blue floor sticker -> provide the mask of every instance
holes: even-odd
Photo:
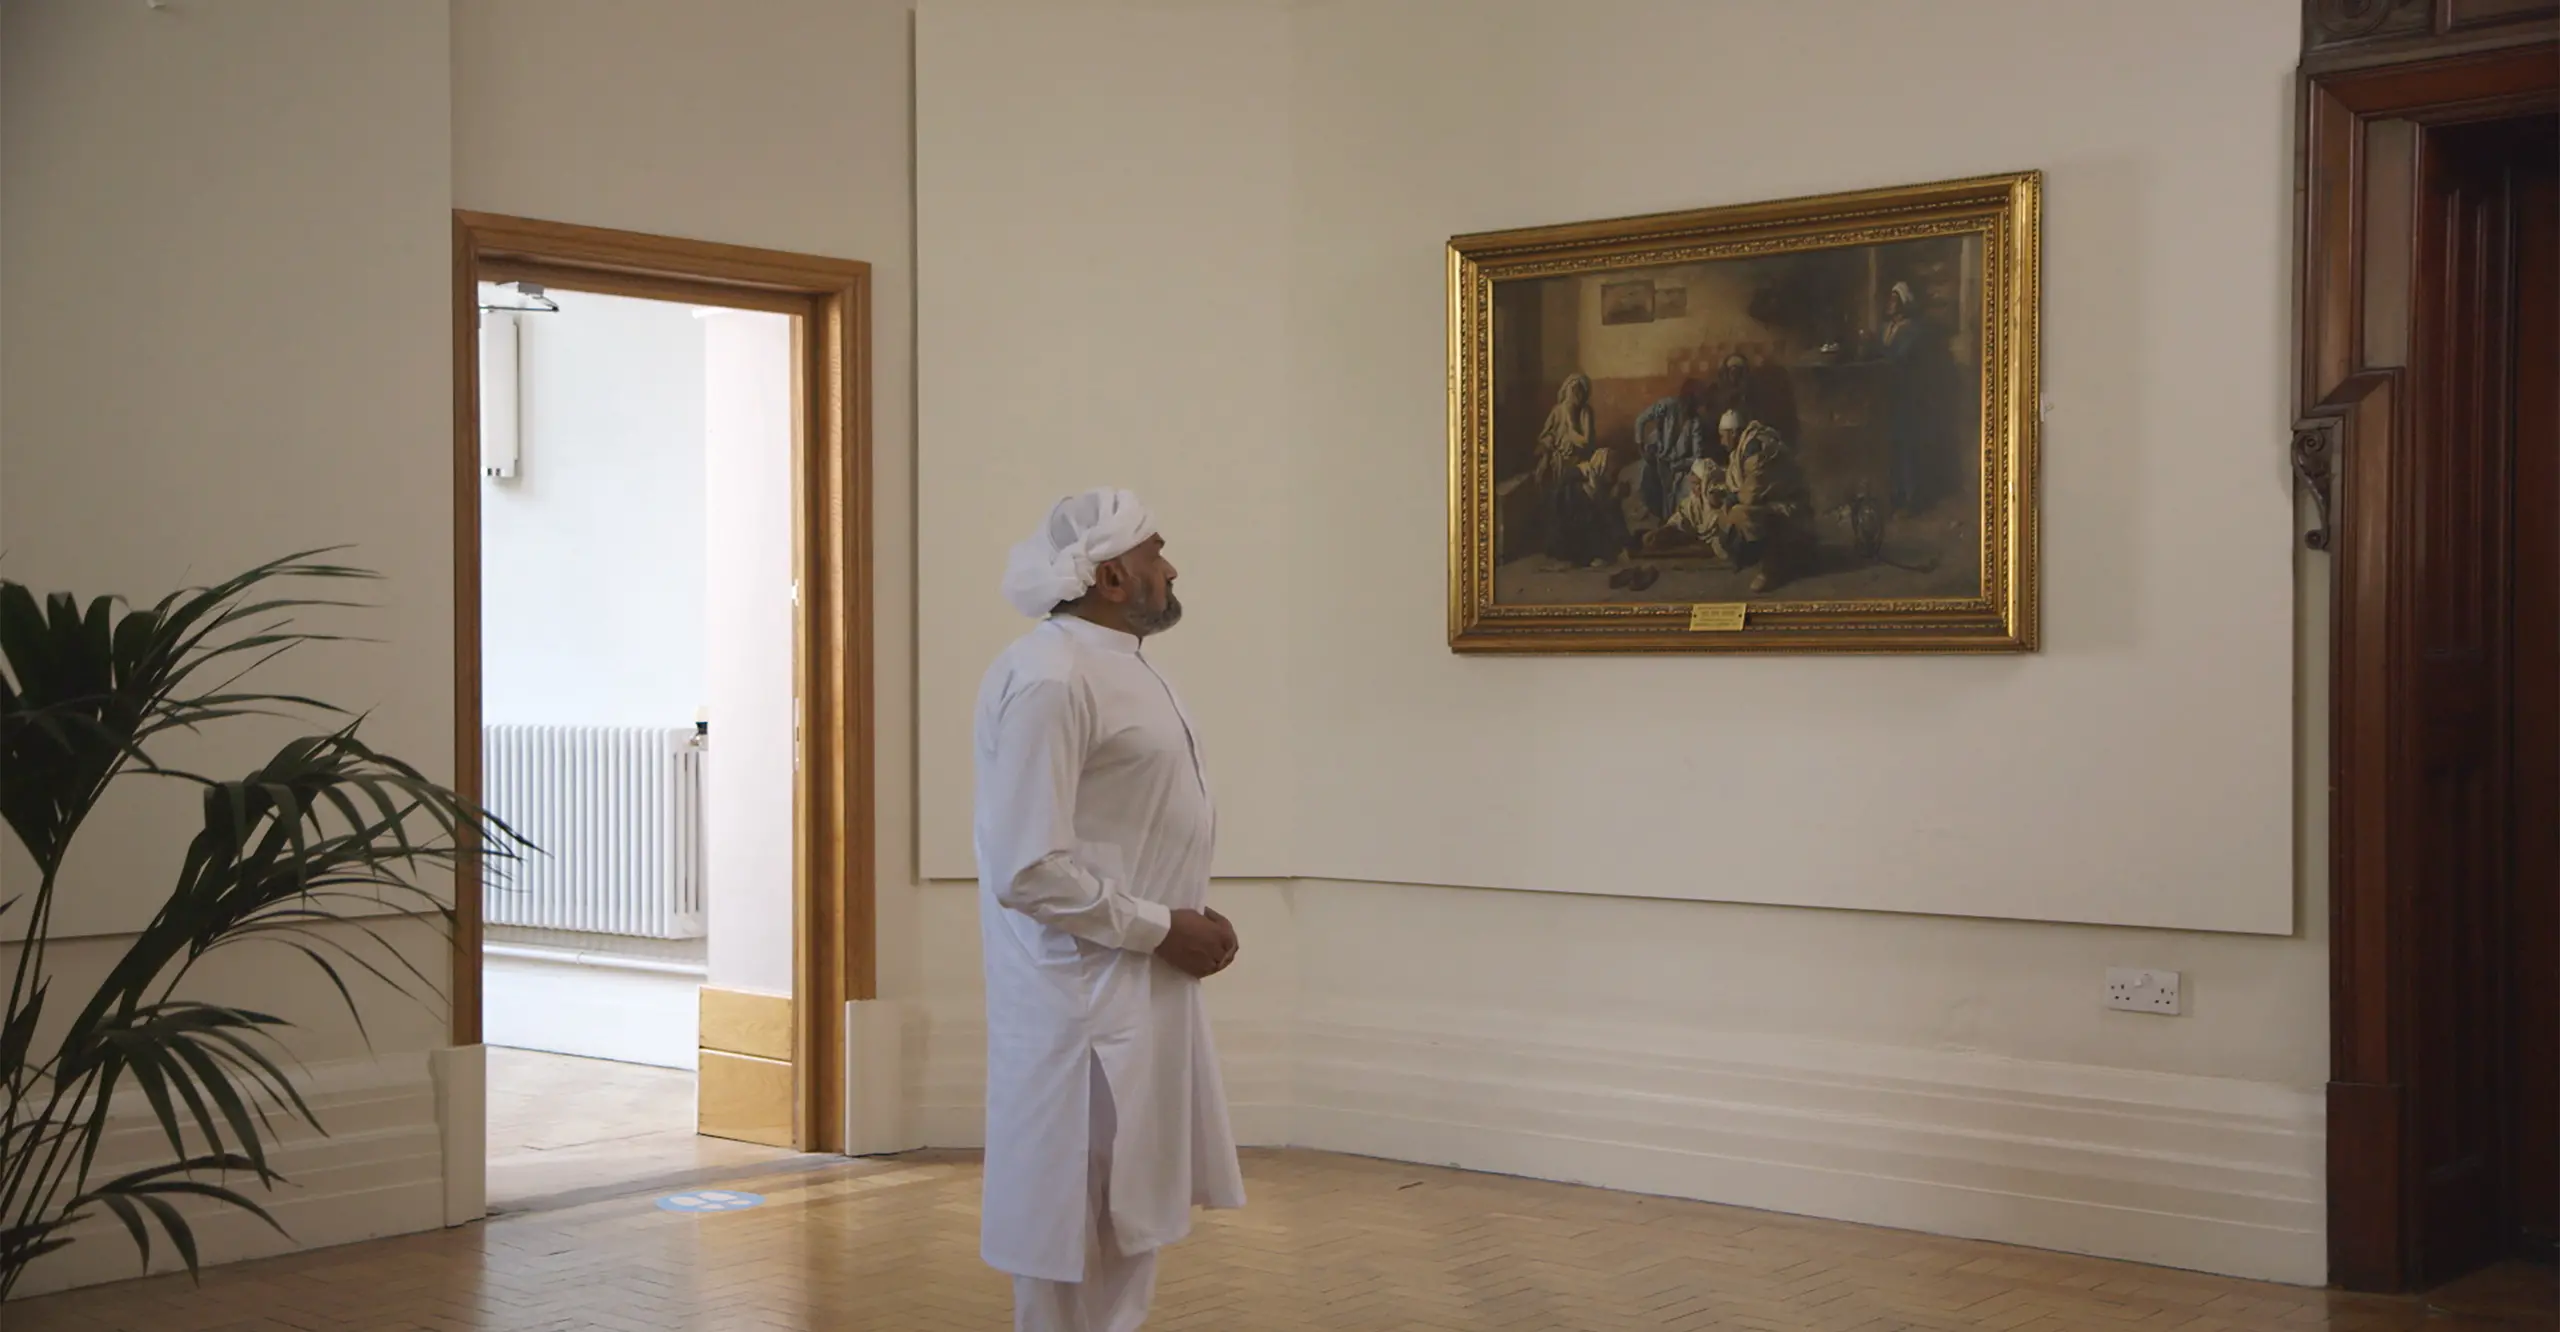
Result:
[[[766,1200],[759,1194],[720,1190],[702,1190],[671,1195],[659,1199],[656,1205],[661,1210],[690,1213],[710,1213],[743,1210],[761,1206]]]

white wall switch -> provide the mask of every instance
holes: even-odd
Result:
[[[2112,1009],[2153,1014],[2178,1015],[2183,1013],[2179,972],[2134,968],[2108,968],[2106,974],[2107,1006]]]

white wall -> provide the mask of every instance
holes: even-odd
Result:
[[[2195,44],[2180,23],[2077,4],[1857,5],[1855,21],[1772,3],[1348,4],[1276,13],[938,6],[925,11],[919,96],[924,642],[960,661],[986,656],[1002,614],[983,591],[1019,517],[1071,476],[1140,469],[1171,524],[1215,527],[1188,570],[1203,620],[1180,640],[1231,793],[1255,797],[1288,770],[1295,799],[1231,799],[1233,835],[1263,853],[1226,871],[1310,876],[2274,933],[2291,931],[2288,754],[2290,481],[2277,450],[2237,459],[2198,418],[2282,433],[2285,100],[2294,31],[2280,4],[2171,8],[2217,36]],[[1440,248],[1451,233],[2026,168],[2048,172],[2044,589],[2050,646],[2032,659],[1461,660],[1445,647],[1445,293]],[[931,873],[966,869],[965,675],[924,674],[924,838]],[[1286,459],[1289,521],[1234,523],[1216,499],[1280,494],[1261,470]],[[1691,77],[1698,51],[1804,52]],[[1273,103],[1280,23],[1296,35],[1286,125]],[[1823,115],[1765,116],[1808,82],[1828,86]],[[1287,186],[1290,237],[1275,241],[1271,189]],[[1164,52],[1218,49],[1214,77]],[[2162,107],[2153,70],[2175,67],[2182,94]],[[2195,337],[2198,326],[2255,332],[2245,343]],[[1751,780],[1701,789],[1746,756]],[[1013,439],[1017,474],[987,465]],[[1301,835],[1260,832],[1286,815]]]
[[[151,8],[77,0],[15,0],[0,9],[0,523],[1,570],[36,587],[149,597],[303,547],[342,543],[386,579],[360,590],[376,609],[314,619],[311,625],[378,640],[320,647],[278,664],[261,679],[366,712],[365,736],[435,775],[452,771],[449,47],[440,0],[248,0]],[[358,979],[372,1051],[342,1016],[329,983],[281,949],[242,948],[200,972],[193,993],[288,1015],[331,1140],[299,1143],[276,1159],[299,1188],[273,1201],[299,1240],[340,1241],[440,1224],[443,1168],[425,1049],[443,1043],[443,1015]],[[57,954],[59,994],[82,994],[165,891],[198,814],[186,791],[118,801],[85,831],[56,933],[90,937]],[[31,1279],[35,1288],[133,1273],[133,1252],[110,1219],[105,1235],[67,1250]],[[254,723],[171,757],[238,771],[272,748],[283,730]],[[288,1247],[255,1219],[238,1217],[199,1228],[210,1261]],[[444,967],[443,942],[417,929],[402,944],[422,970]],[[0,895],[26,887],[23,861],[0,869]]]
[[[792,322],[780,314],[718,310],[703,317],[706,342],[700,377],[710,426],[707,451],[708,699],[712,732],[705,787],[710,985],[789,995],[793,980],[794,678],[792,403]]]
[[[386,575],[354,592],[376,607],[311,624],[384,640],[318,648],[278,663],[259,678],[372,714],[365,732],[381,748],[450,771],[449,255],[444,22],[440,4],[402,0],[353,12],[316,0],[271,0],[183,14],[39,0],[7,7],[5,118],[5,307],[0,330],[0,544],[10,576],[38,588],[151,597],[305,547],[348,543],[344,557]],[[87,889],[66,896],[58,928],[79,934],[120,931],[155,904],[195,810],[185,791],[115,803],[85,832]],[[246,722],[202,758],[226,769],[264,755],[281,732]]]
[[[1148,651],[1179,681],[1213,758],[1221,808],[1218,873],[1237,878],[1293,871],[1289,660],[1278,634],[1289,618],[1290,568],[1320,535],[1288,501],[1292,459],[1310,445],[1290,432],[1287,15],[1257,7],[1127,10],[1070,5],[1034,9],[934,6],[919,10],[919,51],[933,77],[918,82],[918,508],[926,546],[918,565],[918,633],[931,666],[918,676],[919,783],[928,874],[971,877],[969,724],[983,664],[1027,627],[996,591],[1006,554],[1064,493],[1102,484],[1135,488],[1162,522],[1189,619]]]
[[[562,290],[551,294],[560,312],[519,316],[521,444],[516,477],[482,482],[483,719],[490,723],[683,726],[691,723],[706,697],[705,329],[687,305]]]
[[[1200,697],[1230,820],[1284,829],[1285,885],[1229,885],[1288,961],[1215,991],[1226,1012],[1283,1010],[1289,1140],[2309,1281],[2322,1272],[2323,898],[2297,899],[2297,770],[2319,757],[2298,716],[2292,509],[2282,455],[2293,9],[2279,0],[2145,9],[2003,0],[1952,6],[1402,1],[1293,8],[1287,129],[1179,84],[1188,67],[1261,89],[1279,55],[1236,34],[1268,14],[930,5],[919,29],[921,834],[929,873],[966,874],[964,721],[934,680],[973,681],[997,633],[991,571],[1033,492],[1097,470],[1155,492],[1177,534],[1226,469],[1260,490],[1264,416],[1288,459],[1285,524],[1194,550],[1180,682]],[[2012,660],[1460,660],[1445,649],[1443,241],[1459,232],[2027,168],[2047,171],[2045,653]],[[2152,1020],[2102,1009],[2105,966],[2184,969],[2190,1015]],[[975,985],[966,945],[928,930],[927,1010],[959,1034]],[[966,1132],[967,1038],[928,1057],[926,1132]],[[1266,217],[1228,206],[1274,180],[1288,184],[1288,264],[1273,282]],[[1269,381],[1250,394],[1199,373],[1205,346],[1252,358]],[[1739,753],[1756,765],[1745,788],[1690,795],[1704,766]],[[1146,429],[1217,409],[1256,419],[1256,434]],[[1101,144],[1117,159],[1184,167],[1086,180]],[[1273,811],[1237,807],[1279,770],[1294,792]],[[967,894],[931,898],[928,926],[962,927]],[[1018,324],[983,319],[999,284],[1020,302]],[[1255,354],[1274,319],[1291,331],[1279,355]],[[1095,404],[1035,422],[1021,403]],[[1717,702],[1670,720],[1665,699]],[[1240,592],[1251,614],[1211,618]]]
[[[2279,934],[2292,930],[2289,769],[2291,489],[2281,449],[2232,445],[2284,436],[2289,91],[2298,15],[2279,0],[2118,7],[2033,0],[1807,6],[1772,1],[1405,3],[1316,6],[1299,20],[1296,292],[1299,511],[1355,538],[1313,544],[1295,564],[1294,676],[1303,827],[1299,874]],[[1460,660],[1444,646],[1445,530],[1423,503],[1445,493],[1444,277],[1433,258],[1451,233],[2028,169],[2046,171],[2043,474],[2045,651],[2012,659]]]

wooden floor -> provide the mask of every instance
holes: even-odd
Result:
[[[2550,1274],[2530,1271],[2488,1284],[2474,1315],[2431,1311],[2423,1302],[2346,1296],[1594,1190],[1295,1151],[1248,1153],[1250,1208],[1207,1215],[1193,1239],[1168,1254],[1152,1329],[1225,1332],[1669,1329],[2060,1332],[2083,1329],[2279,1332],[2551,1328]],[[977,1166],[968,1155],[927,1154],[878,1162],[799,1157],[723,1182],[766,1200],[751,1209],[695,1215],[659,1209],[647,1194],[507,1217],[477,1226],[214,1270],[197,1290],[181,1279],[155,1279],[9,1305],[7,1332],[245,1332],[249,1329],[771,1330],[999,1331],[1009,1326],[1007,1282],[976,1261]]]

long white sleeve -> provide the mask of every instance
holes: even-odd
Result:
[[[1046,925],[1106,947],[1151,953],[1169,933],[1171,912],[1165,905],[1137,897],[1079,858],[1075,822],[1077,788],[1091,726],[1078,691],[1063,681],[1034,678],[1009,689],[991,723],[992,750],[981,778],[982,832],[988,879],[1000,904]]]

